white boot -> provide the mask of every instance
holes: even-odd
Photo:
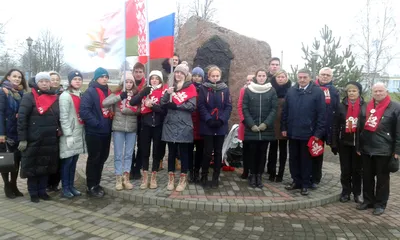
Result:
[[[183,174],[183,172],[180,176],[179,184],[178,185],[176,189],[176,191],[180,192],[185,190],[187,183],[187,174]]]
[[[157,187],[157,172],[155,171],[153,171],[151,175],[150,184],[150,189],[156,189]]]
[[[122,180],[122,176],[120,175],[116,175],[116,183],[115,187],[117,191],[123,190]]]
[[[173,191],[175,187],[174,188],[174,184],[175,176],[173,172],[169,172],[169,178],[167,188],[167,190],[172,191]]]
[[[148,188],[148,173],[147,171],[143,171],[142,174],[142,182],[140,186],[140,190],[141,189],[143,190]]]

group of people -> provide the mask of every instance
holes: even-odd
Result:
[[[81,194],[74,186],[75,170],[79,154],[87,153],[86,175],[87,195],[102,198],[105,193],[100,184],[104,164],[109,155],[111,139],[113,140],[116,190],[133,189],[130,177],[141,178],[140,189],[158,189],[157,175],[168,145],[168,177],[167,190],[184,191],[189,181],[218,189],[222,160],[222,146],[227,133],[232,107],[229,87],[221,80],[222,70],[212,64],[205,69],[196,66],[191,72],[186,62],[181,62],[178,55],[163,62],[164,71],[152,70],[146,81],[144,64],[136,63],[132,70],[124,73],[117,88],[112,92],[108,85],[109,75],[106,69],[98,68],[84,93],[80,91],[83,81],[82,75],[77,69],[68,73],[68,88],[64,90],[60,85],[60,75],[55,72],[39,72],[30,82],[31,91],[27,93],[27,83],[22,72],[16,69],[11,69],[0,82],[0,147],[19,155],[21,160],[21,177],[28,179],[28,192],[33,202],[51,199],[45,190],[56,190],[60,180],[62,184],[61,197],[72,198]],[[349,201],[352,193],[360,211],[372,207],[376,216],[383,213],[389,197],[389,178],[388,163],[391,157],[397,158],[400,151],[398,122],[400,115],[399,103],[391,101],[384,84],[376,83],[372,90],[372,100],[368,103],[361,97],[362,87],[358,82],[348,82],[345,88],[345,96],[341,102],[339,92],[333,85],[333,70],[327,67],[320,69],[317,79],[313,81],[309,70],[303,69],[297,72],[297,82],[293,85],[285,71],[280,69],[280,58],[272,58],[267,69],[258,69],[254,75],[249,75],[239,95],[238,112],[240,119],[238,138],[243,141],[243,177],[252,188],[263,188],[262,175],[266,166],[270,181],[282,182],[289,148],[289,166],[292,183],[286,186],[287,190],[300,189],[301,195],[309,195],[309,189],[316,189],[322,178],[323,149],[325,143],[340,157],[342,192],[340,202]],[[2,173],[5,193],[9,199],[24,195],[16,187],[19,165],[15,172]],[[179,180],[175,180],[175,158],[181,161]],[[208,178],[210,162],[214,162],[211,183]],[[150,154],[153,160],[149,170]]]

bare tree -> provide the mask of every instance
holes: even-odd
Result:
[[[180,30],[185,22],[187,21],[188,17],[187,9],[184,4],[183,5],[181,1],[177,1],[176,4],[175,23],[175,39],[177,39],[177,37],[179,34]]]
[[[362,63],[364,67],[365,81],[367,89],[370,90],[375,81],[381,74],[385,72],[387,67],[395,57],[397,53],[393,51],[396,43],[397,32],[396,23],[394,17],[392,5],[390,0],[366,0],[366,4],[360,15],[360,19],[358,21],[360,29],[361,35],[357,37],[354,45],[359,52],[359,56],[362,60]]]
[[[215,19],[216,8],[213,7],[214,1],[215,0],[193,0],[193,1],[190,7],[190,12],[192,16],[196,16],[201,18],[206,21],[214,21]]]

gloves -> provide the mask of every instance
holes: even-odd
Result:
[[[148,86],[144,88],[140,93],[141,96],[143,97],[148,95],[149,94],[150,94],[152,87]]]
[[[217,128],[222,126],[223,124],[224,123],[220,120],[210,119],[205,123],[211,128]]]
[[[68,148],[72,148],[74,143],[74,139],[73,136],[67,136],[66,139],[66,143]]]
[[[127,98],[127,92],[121,92],[120,96],[121,100],[123,100]]]
[[[22,152],[26,150],[27,146],[27,141],[20,141],[18,146],[18,150]]]
[[[252,126],[251,130],[254,132],[259,132],[260,130],[258,126],[254,125],[255,126]]]
[[[331,150],[334,155],[337,155],[338,153],[338,148],[336,147],[331,147]]]
[[[268,126],[264,123],[261,123],[258,127],[260,131],[265,131],[267,127]]]
[[[177,110],[177,106],[174,102],[170,102],[166,104],[166,106],[168,109]]]

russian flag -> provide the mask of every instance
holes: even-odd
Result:
[[[148,38],[149,44],[149,49],[150,59],[169,58],[173,56],[174,52],[174,37],[175,17],[175,13],[176,5],[175,0],[147,0],[147,6],[149,26],[149,34]],[[138,60],[142,63],[147,63],[147,56],[140,56]]]

